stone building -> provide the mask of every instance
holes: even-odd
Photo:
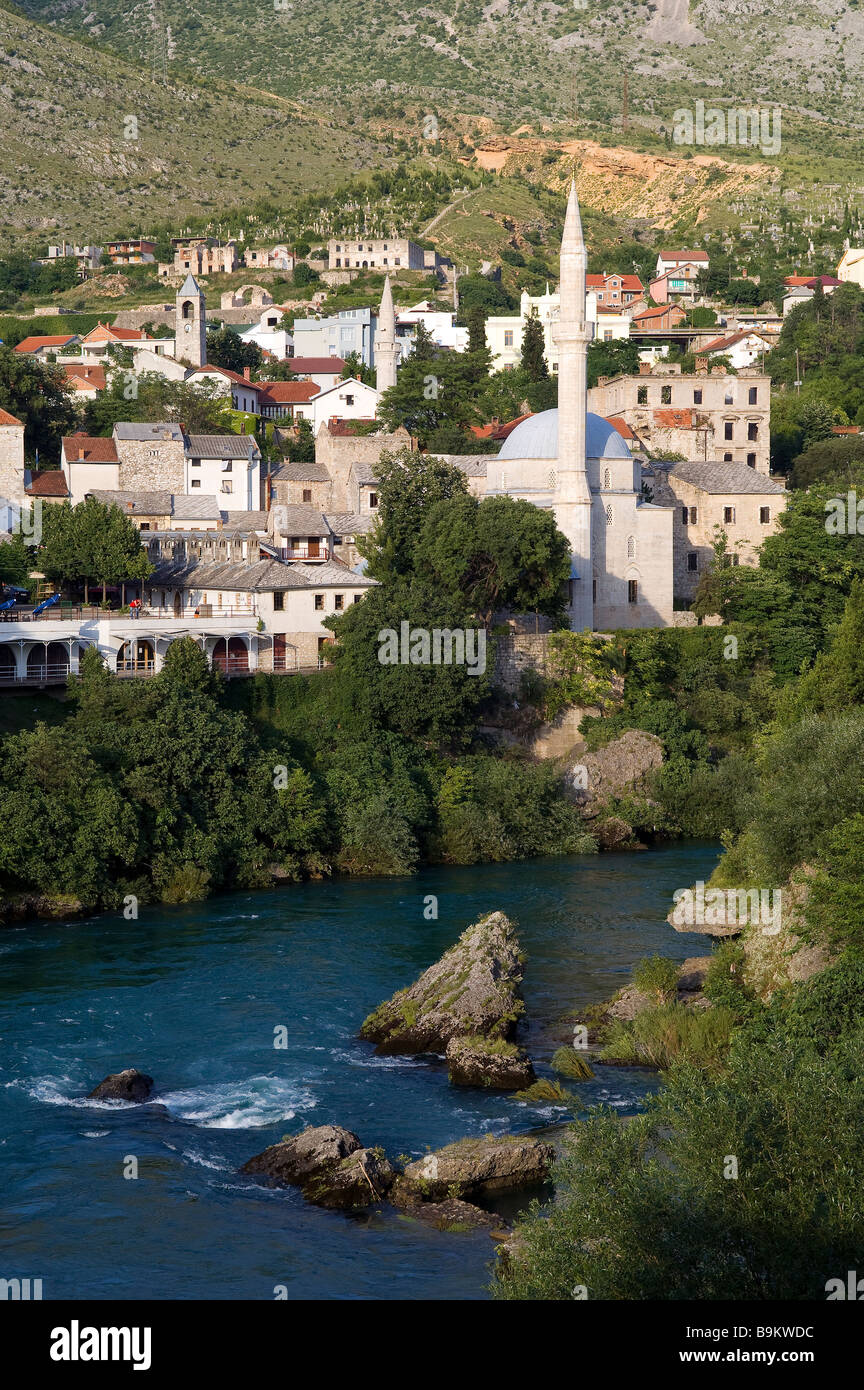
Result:
[[[721,367],[701,367],[693,374],[683,374],[671,364],[660,364],[654,369],[644,365],[639,374],[599,379],[598,384],[588,392],[588,408],[613,422],[624,421],[635,434],[643,451],[651,455],[678,454],[691,461],[740,462],[767,476],[770,465],[770,377],[754,369],[743,369],[734,376]]]
[[[185,362],[197,368],[206,364],[206,305],[204,295],[193,276],[189,273],[176,297],[175,346],[174,356],[178,362]]]
[[[725,533],[731,565],[757,565],[760,544],[778,529],[780,516],[786,505],[786,492],[781,483],[741,463],[709,461],[653,465],[651,485],[655,501],[673,509],[673,527],[674,591],[676,599],[692,602],[701,578],[714,560],[713,546],[720,532]]]
[[[182,495],[186,490],[186,451],[184,435],[180,425],[169,423],[141,423],[119,422],[114,425],[112,437],[119,463],[117,486],[123,491],[165,491]]]
[[[5,410],[0,409],[0,499],[10,500],[19,500],[24,497],[24,424]]]
[[[328,243],[328,269],[333,270],[351,268],[402,269],[421,270],[425,268],[426,260],[424,248],[407,238],[373,238],[347,239],[340,237],[331,239]]]

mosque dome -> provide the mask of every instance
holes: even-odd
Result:
[[[558,457],[558,409],[554,408],[533,415],[519,424],[505,440],[497,456],[501,460],[554,459]],[[586,418],[586,457],[591,459],[612,458],[630,459],[631,455],[623,438],[605,418],[589,412]]]

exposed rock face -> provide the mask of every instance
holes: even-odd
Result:
[[[687,958],[680,967],[677,986],[679,1001],[688,1003],[687,996],[703,991],[708,970],[712,957],[708,955],[704,956]]]
[[[585,754],[570,774],[572,793],[582,806],[582,813],[588,820],[599,816],[607,799],[627,793],[645,792],[647,775],[663,764],[663,748],[661,740],[654,735],[638,730],[628,730],[602,748]]]
[[[493,912],[469,927],[455,944],[408,989],[402,989],[368,1016],[362,1026],[360,1036],[377,1044],[378,1053],[444,1053],[450,1040],[467,1035],[506,1039],[511,1035],[524,1006],[518,993],[523,973],[518,941],[511,923],[502,912]]]
[[[399,1172],[390,1162],[380,1148],[359,1148],[334,1167],[329,1166],[320,1174],[308,1180],[303,1189],[306,1199],[318,1205],[330,1208],[347,1209],[364,1207],[385,1198]]]
[[[450,1083],[456,1085],[482,1087],[505,1090],[520,1090],[532,1085],[537,1078],[532,1064],[524,1050],[512,1044],[496,1042],[489,1044],[483,1038],[451,1038],[446,1050]]]
[[[536,1138],[505,1135],[492,1138],[488,1137],[463,1139],[409,1164],[394,1186],[392,1199],[400,1205],[417,1199],[439,1202],[447,1198],[467,1198],[541,1184],[547,1180],[554,1158],[553,1146]]]
[[[110,1074],[89,1093],[88,1099],[105,1100],[117,1100],[133,1103],[140,1103],[149,1099],[154,1087],[153,1077],[131,1068],[115,1074]]]
[[[327,1170],[335,1167],[362,1147],[360,1140],[354,1133],[338,1126],[327,1125],[307,1128],[299,1135],[269,1147],[243,1165],[241,1172],[266,1176],[283,1183],[302,1186],[313,1179],[322,1177]]]

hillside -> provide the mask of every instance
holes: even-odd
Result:
[[[366,168],[387,166],[390,152],[379,142],[297,110],[296,103],[280,98],[245,94],[224,84],[198,85],[188,80],[154,84],[149,71],[43,28],[9,10],[0,7],[0,240],[19,237],[23,231],[49,238],[53,232],[92,239],[145,230],[168,217],[175,223],[269,195],[303,193]]]
[[[864,15],[853,0],[693,0],[652,0],[644,5],[612,0],[460,0],[454,5],[426,4],[414,9],[391,0],[321,0],[311,8],[290,0],[210,0],[204,5],[183,0],[137,0],[121,6],[110,0],[20,0],[27,12],[70,34],[86,34],[101,44],[158,66],[163,58],[195,76],[223,77],[315,103],[326,101],[344,121],[379,105],[420,96],[435,110],[470,110],[504,121],[573,117],[608,124],[621,113],[624,73],[629,75],[631,112],[657,124],[701,95],[747,104],[781,103],[786,111],[858,121],[864,84]]]

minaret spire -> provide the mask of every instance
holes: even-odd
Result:
[[[574,178],[570,186],[562,238],[560,260],[560,316],[554,332],[558,353],[558,462],[555,508],[558,525],[572,543],[574,576],[571,582],[570,620],[575,630],[593,627],[591,517],[592,506],[587,474],[586,443],[587,377],[587,350],[593,331],[586,318],[586,275],[587,257]]]
[[[379,393],[384,391],[395,385],[399,350],[396,339],[394,307],[389,273],[385,278],[385,283],[378,315],[378,324],[375,336],[374,348],[376,372],[376,386]]]

